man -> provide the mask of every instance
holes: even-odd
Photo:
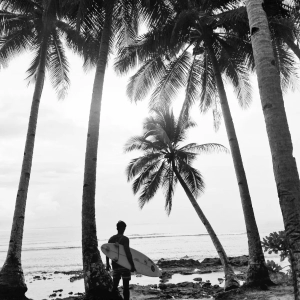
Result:
[[[129,300],[130,296],[129,286],[129,282],[131,279],[131,272],[137,271],[136,270],[133,262],[132,255],[129,248],[129,239],[124,234],[126,227],[126,222],[120,221],[116,224],[117,228],[118,234],[113,236],[109,239],[108,243],[117,243],[124,246],[124,249],[128,260],[131,266],[131,270],[128,269],[121,266],[114,261],[112,261],[113,277],[113,291],[117,291],[121,276],[123,281],[123,294],[124,300]],[[109,271],[111,267],[110,266],[108,257],[106,257],[106,270]]]

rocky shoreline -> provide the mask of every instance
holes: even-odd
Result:
[[[243,288],[229,295],[225,292],[223,287],[224,283],[224,272],[219,258],[207,258],[202,261],[194,260],[186,257],[182,259],[175,260],[160,259],[156,264],[163,270],[158,284],[150,284],[146,285],[132,284],[130,286],[132,300],[183,299],[235,299],[239,300],[243,292]],[[241,284],[245,281],[245,277],[248,261],[248,256],[229,257],[230,264],[232,265]],[[51,294],[48,294],[48,299],[63,300],[79,300],[84,298],[84,294],[79,292],[68,292],[63,298],[61,293],[66,285],[56,288]],[[289,283],[287,277],[284,273],[275,273],[271,275],[273,281],[281,286],[272,291],[276,293],[281,292],[292,293],[292,288]],[[57,276],[65,276],[70,284],[83,279],[83,275],[82,271],[59,272],[57,271],[52,273]],[[44,272],[39,276],[32,277],[32,281],[51,279]],[[184,280],[181,282],[172,283],[172,276],[179,274]],[[268,298],[264,293],[262,298],[245,298],[248,299],[293,299],[291,298]],[[206,279],[210,277],[207,275],[214,275],[213,278],[217,279],[219,285]],[[121,295],[122,293],[122,287],[119,287]],[[187,279],[184,279],[185,274]]]
[[[177,260],[160,259],[157,264],[162,270],[162,275],[158,284],[143,285],[133,284],[130,285],[132,300],[155,299],[199,299],[212,298],[214,295],[223,291],[222,284],[224,280],[224,276],[219,276],[218,280],[219,284],[213,284],[208,280],[204,280],[205,274],[217,272],[224,272],[219,258],[207,258],[202,261],[195,260],[185,257],[185,258]],[[238,279],[244,281],[244,276],[248,262],[248,256],[231,257],[228,259],[238,274]],[[50,295],[48,299],[78,300],[84,295],[80,293],[73,294],[69,293],[70,296],[66,298],[62,298],[60,293],[63,288],[58,288]],[[61,274],[70,276],[68,281],[72,282],[83,279],[83,275],[82,271],[59,272],[57,271],[53,274]],[[183,281],[175,284],[169,282],[174,274],[189,275],[194,275],[194,277],[188,276],[190,281]],[[41,276],[36,276],[33,280],[46,280]],[[122,287],[119,288],[122,295]]]

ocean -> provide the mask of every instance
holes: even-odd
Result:
[[[22,257],[22,265],[28,290],[26,294],[28,298],[36,300],[47,299],[52,299],[56,290],[60,289],[58,297],[67,297],[71,294],[84,292],[83,279],[70,282],[70,275],[53,272],[58,271],[73,271],[82,270],[81,243],[81,227],[66,227],[64,228],[53,228],[25,229],[24,234]],[[193,226],[187,227],[180,224],[168,227],[160,224],[144,224],[133,226],[124,232],[130,239],[130,246],[150,257],[153,261],[157,261],[162,258],[169,259],[192,258],[200,261],[207,257],[217,257],[217,253],[207,233],[200,232]],[[218,233],[220,240],[228,256],[235,256],[247,254],[247,238],[244,232]],[[0,268],[2,267],[7,251],[10,231],[0,231]],[[133,275],[131,283],[140,285],[159,284],[159,278]],[[116,233],[114,229],[108,230],[102,228],[98,231],[99,247],[107,242],[110,236]],[[208,280],[213,284],[218,284],[218,278],[224,277],[224,272],[214,272],[200,275],[204,282]],[[176,283],[193,280],[197,275],[188,275],[174,274],[169,282]],[[266,254],[266,259],[271,259],[279,263],[278,255],[272,254]],[[261,238],[270,233],[262,232]],[[106,257],[101,253],[103,263]],[[288,263],[282,262],[283,267]]]
[[[24,236],[22,258],[22,262],[23,270],[25,274],[36,272],[70,271],[82,269],[81,244],[81,227],[67,227],[65,228],[53,228],[25,229]],[[156,262],[161,258],[168,259],[193,258],[192,259],[202,260],[207,257],[217,257],[217,253],[208,234],[204,233],[200,233],[195,229],[189,229],[186,233],[183,227],[180,231],[175,228],[167,228],[156,226],[156,231],[151,233],[151,226],[139,225],[130,231],[125,233],[130,239],[130,247],[144,253]],[[226,233],[217,234],[228,256],[235,256],[247,254],[247,238],[244,232]],[[0,231],[0,265],[2,266],[5,259],[8,245],[10,231]],[[110,236],[116,233],[114,230],[108,231],[98,230],[99,247],[108,240]],[[266,259],[273,259],[277,260],[278,255],[266,254]],[[261,238],[268,234],[268,233],[261,233]],[[105,257],[101,252],[103,262],[105,262]]]

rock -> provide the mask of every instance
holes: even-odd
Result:
[[[218,278],[219,284],[222,284],[224,282],[224,278]]]
[[[54,294],[49,295],[49,297],[56,297],[56,293],[52,293]]]
[[[54,293],[58,293],[63,291],[63,289],[59,289],[57,290],[53,290]]]
[[[147,292],[149,293],[147,294],[156,295],[160,294],[160,291],[158,290],[151,289]]]
[[[34,276],[33,279],[41,280],[40,279],[42,278],[39,276]]]
[[[202,282],[202,278],[200,277],[196,278],[193,279],[193,280],[198,282]]]
[[[194,268],[202,266],[198,260],[188,259],[170,260],[168,260],[160,259],[157,263],[158,266],[162,268],[179,267],[194,267]]]
[[[189,287],[193,287],[194,283],[193,285],[193,282],[181,282],[183,283],[179,283],[175,286],[179,287],[183,287],[188,288]]]
[[[78,274],[76,275],[75,275],[71,277],[70,276],[70,280],[69,278],[70,282],[74,282],[75,280],[79,280],[83,278],[84,277],[83,274]]]
[[[163,271],[161,276],[158,278],[160,278],[160,282],[163,283],[167,282],[172,276],[172,274],[168,272],[164,271]]]
[[[211,287],[211,283],[210,282],[206,282],[201,286],[205,288],[207,287]]]
[[[180,271],[182,272],[178,272],[182,275],[191,275],[195,273],[192,271]]]
[[[74,293],[72,292],[67,293],[70,295],[71,295]]]
[[[231,257],[228,258],[231,265],[236,266],[248,266],[249,256],[245,255],[241,255],[243,256]]]
[[[159,283],[159,287],[162,291],[163,290],[167,289],[167,285],[163,283],[161,283],[160,285]]]
[[[200,263],[202,267],[205,266],[217,266],[221,265],[221,260],[218,258],[206,258]]]
[[[233,266],[247,266],[248,264],[249,256],[245,255],[241,255],[243,256],[232,257],[228,257],[229,261],[229,263]],[[201,266],[220,266],[221,264],[221,260],[218,258],[206,258],[201,262]]]
[[[166,284],[167,288],[167,289],[171,289],[176,287],[176,284],[168,283],[170,284]]]
[[[200,270],[195,273],[199,274],[205,274],[212,273],[212,270]]]

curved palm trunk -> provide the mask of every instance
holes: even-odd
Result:
[[[295,299],[300,299],[300,214],[299,210],[300,202],[300,193],[299,176],[295,159],[293,156],[293,147],[288,125],[280,83],[280,79],[279,74],[276,68],[267,18],[262,8],[262,0],[247,0],[246,4],[249,21],[253,49],[257,75],[260,95],[272,157],[273,170],[277,187],[278,195],[284,222],[285,230],[289,243],[289,247],[294,285]]]
[[[217,86],[220,99],[223,117],[229,142],[233,160],[235,172],[239,188],[240,195],[244,216],[248,240],[249,256],[249,266],[248,266],[246,283],[249,285],[254,285],[271,284],[261,244],[260,237],[255,218],[250,195],[246,176],[238,142],[226,94],[222,78],[212,45],[208,42],[207,45],[212,63]]]
[[[27,196],[30,178],[33,155],[36,131],[37,123],[40,101],[43,89],[45,74],[45,68],[47,52],[47,38],[45,38],[41,52],[40,60],[33,97],[31,108],[26,140],[19,185],[16,200],[12,227],[7,255],[6,259],[0,273],[0,295],[5,295],[12,296],[23,297],[27,290],[24,278],[21,262],[21,258],[25,213]]]
[[[89,119],[87,139],[85,159],[85,166],[82,205],[82,244],[83,266],[85,290],[87,297],[91,298],[96,295],[101,296],[103,300],[108,299],[108,294],[112,287],[112,281],[110,276],[105,269],[98,249],[98,245],[96,228],[95,209],[96,176],[97,162],[97,155],[99,134],[100,116],[102,97],[103,86],[107,61],[109,50],[109,43],[111,34],[112,10],[106,13],[105,22],[101,38],[101,42],[93,88]],[[114,5],[114,1],[110,1],[111,7]]]
[[[190,201],[198,215],[200,219],[204,225],[208,233],[211,238],[214,245],[219,256],[224,269],[225,277],[225,285],[224,289],[229,290],[237,288],[240,286],[238,280],[237,282],[235,274],[229,263],[228,258],[223,247],[218,238],[212,227],[202,211],[193,195],[184,181],[181,176],[175,164],[174,159],[172,162],[172,167],[179,181],[186,193]]]

